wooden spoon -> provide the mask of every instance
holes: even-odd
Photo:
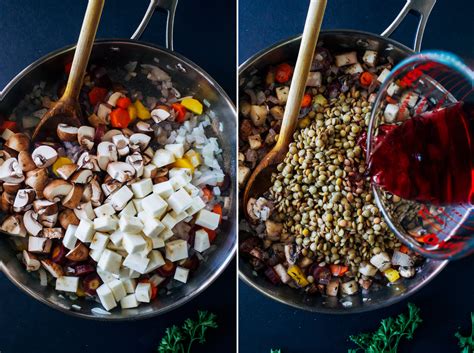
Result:
[[[327,1],[325,0],[311,0],[308,11],[300,46],[287,101],[283,118],[282,124],[277,142],[270,152],[263,158],[254,170],[249,179],[245,188],[243,200],[244,204],[243,207],[246,217],[250,220],[247,210],[247,205],[250,198],[254,198],[268,190],[271,186],[271,175],[275,170],[278,164],[283,161],[287,153],[296,127],[302,99],[305,91],[306,83],[313,58]]]
[[[63,123],[72,126],[82,126],[82,114],[78,100],[84,77],[96,34],[99,22],[104,4],[104,0],[89,0],[85,15],[78,40],[66,88],[61,98],[57,101],[55,105],[45,113],[34,131],[32,139],[36,140],[48,137],[56,137],[56,129],[58,124]]]

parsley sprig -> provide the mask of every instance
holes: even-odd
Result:
[[[377,331],[370,333],[363,333],[356,335],[350,336],[350,340],[356,344],[358,348],[349,350],[349,353],[356,353],[360,351],[367,353],[397,353],[400,340],[404,337],[409,340],[413,338],[414,332],[422,321],[419,308],[409,302],[408,307],[408,315],[404,314],[401,314],[394,318],[392,316],[381,321],[381,324]]]
[[[456,332],[455,335],[458,339],[458,344],[461,349],[461,353],[474,353],[474,313],[471,313],[471,324],[472,326],[471,331],[471,335],[469,336],[462,336],[460,332]]]
[[[158,348],[158,353],[190,353],[193,344],[196,340],[201,344],[206,342],[205,333],[210,328],[217,328],[216,315],[205,311],[198,311],[198,317],[197,321],[190,319],[185,320],[185,321],[181,328],[175,325],[165,330],[165,335],[162,339]]]

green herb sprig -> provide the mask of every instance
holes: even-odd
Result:
[[[469,336],[462,336],[460,332],[456,332],[455,335],[457,339],[458,337],[458,344],[461,349],[461,353],[474,353],[474,313],[471,313],[471,335]]]
[[[187,318],[181,328],[175,325],[165,330],[165,335],[161,340],[158,350],[159,353],[190,353],[193,344],[196,340],[201,344],[206,342],[205,334],[209,328],[217,328],[216,315],[205,311],[198,311],[198,317],[197,321]]]
[[[404,337],[409,340],[413,338],[414,332],[422,321],[419,308],[409,302],[408,307],[408,315],[404,314],[401,314],[394,318],[392,316],[381,321],[381,324],[377,331],[370,333],[366,333],[350,336],[350,340],[356,344],[358,348],[349,350],[349,353],[356,353],[360,351],[367,353],[397,353],[400,340]]]

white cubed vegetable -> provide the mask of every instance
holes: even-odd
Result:
[[[369,262],[382,272],[386,270],[391,267],[391,260],[389,255],[385,252],[380,252],[372,257]]]
[[[179,222],[169,213],[163,217],[161,221],[164,226],[168,229],[171,229]]]
[[[139,233],[143,228],[143,224],[141,220],[137,217],[132,216],[128,216],[124,215],[126,216],[121,217],[119,221],[119,225],[120,229],[122,232],[131,233]]]
[[[176,280],[183,283],[186,283],[189,275],[189,269],[184,268],[180,266],[177,266],[175,271],[174,278]]]
[[[107,283],[108,286],[111,290],[114,296],[114,299],[118,302],[124,297],[125,297],[127,293],[121,280],[117,279],[115,279]]]
[[[172,194],[168,199],[167,201],[169,206],[177,213],[181,213],[192,205],[193,201],[192,197],[188,194],[186,190],[182,189],[180,189]]]
[[[395,250],[392,256],[391,263],[396,266],[410,267],[414,266],[414,262],[413,258],[409,255],[396,250]]]
[[[376,63],[378,55],[377,51],[371,50],[366,50],[364,54],[362,59],[365,64],[370,67],[374,67]]]
[[[169,151],[164,149],[160,149],[155,152],[152,162],[156,167],[160,168],[175,162],[175,158],[173,154]]]
[[[182,176],[187,182],[191,182],[193,175],[192,170],[188,168],[178,168],[176,167],[169,170],[169,177],[170,179],[177,176]]]
[[[306,86],[313,87],[320,87],[322,83],[322,76],[320,72],[309,72],[308,78],[306,84]]]
[[[142,207],[143,198],[136,198],[132,200],[135,208],[136,210],[136,212],[139,212],[143,211],[143,205]]]
[[[165,145],[165,149],[173,154],[175,158],[182,158],[184,154],[184,145],[180,143],[177,143],[173,144],[169,144]]]
[[[112,273],[103,270],[98,267],[97,269],[97,273],[101,279],[104,283],[107,283],[115,279],[114,275]]]
[[[169,241],[171,242],[166,243],[165,247],[166,249],[166,258],[169,260],[173,262],[178,261],[184,259],[188,257],[188,245],[186,241],[184,240],[178,239],[180,240]]]
[[[183,186],[183,189],[187,191],[189,195],[193,198],[197,196],[199,196],[200,190],[199,188],[198,188],[194,185],[190,183],[187,183],[189,184]],[[219,189],[219,195],[215,195],[218,196],[220,195],[220,190],[218,187],[217,189]],[[214,188],[215,190],[216,188],[216,187]]]
[[[185,186],[188,182],[184,176],[182,175],[177,175],[171,178],[170,178],[169,182],[170,182],[173,188],[173,190],[177,191],[178,190]]]
[[[144,227],[142,231],[147,237],[154,238],[158,237],[158,236],[165,228],[165,227],[162,222],[156,219],[152,218],[151,218],[146,221],[146,223],[144,220]]]
[[[362,262],[359,267],[359,271],[362,275],[370,277],[374,276],[377,272],[377,268],[373,266],[370,263]]]
[[[142,204],[143,210],[145,210],[151,217],[155,218],[159,218],[164,215],[167,209],[168,205],[166,201],[162,199],[159,195],[158,195],[154,193],[143,199]]]
[[[120,300],[120,304],[122,309],[136,308],[139,304],[134,293],[132,294],[130,294],[124,297]]]
[[[161,197],[167,199],[174,191],[173,187],[170,181],[168,180],[163,182],[153,185],[153,192],[157,194]]]
[[[282,264],[277,264],[277,265],[273,267],[273,268],[280,278],[280,279],[282,282],[283,283],[288,283],[290,280],[291,279],[288,274],[286,269],[285,268]]]
[[[141,275],[137,272],[129,268],[125,267],[121,267],[119,277],[122,281],[126,279],[132,279],[139,278]]]
[[[205,207],[205,202],[198,196],[197,196],[193,198],[193,201],[190,207],[185,210],[185,212],[189,215],[187,216],[192,216],[201,210]]]
[[[125,208],[122,209],[119,214],[119,217],[121,217],[125,215],[130,216],[134,216],[138,213],[137,212],[135,208],[134,203],[133,201],[129,201],[125,207]]]
[[[345,73],[348,74],[353,75],[362,73],[364,70],[360,64],[358,63],[356,63],[351,65],[345,69]]]
[[[188,150],[185,154],[186,159],[191,163],[194,168],[195,168],[199,166],[201,162],[200,159],[200,155],[194,150]]]
[[[113,294],[111,290],[107,285],[105,282],[104,284],[97,288],[96,292],[101,302],[101,303],[106,310],[109,311],[117,306],[117,304],[114,298]]]
[[[80,240],[85,243],[87,243],[91,241],[94,234],[94,223],[91,221],[87,219],[81,219],[79,224],[76,230],[75,236]]]
[[[173,209],[169,214],[175,219],[177,223],[178,223],[187,218],[189,216],[185,213],[187,212],[176,213]]]
[[[96,231],[106,232],[110,232],[116,230],[117,228],[118,223],[116,219],[110,216],[100,216],[102,217],[95,218],[94,221],[94,227]]]
[[[358,291],[358,285],[356,281],[355,280],[351,280],[351,281],[346,282],[341,285],[342,292],[348,295],[352,295],[357,293]]]
[[[155,286],[157,286],[166,280],[165,279],[165,278],[158,275],[159,274],[155,274],[149,278],[150,283]]]
[[[135,292],[136,284],[136,280],[132,278],[125,278],[121,279],[121,280],[127,294],[130,294]]]
[[[100,258],[98,263],[98,267],[105,271],[109,272],[113,274],[119,274],[121,263],[122,265],[122,256],[119,254],[115,252],[108,249],[105,249],[102,254]]]
[[[198,213],[196,220],[195,224],[196,224],[205,228],[209,229],[214,230],[218,227],[220,219],[220,215],[216,213],[208,211],[209,210],[203,209]]]
[[[146,178],[131,184],[131,187],[134,194],[135,198],[143,198],[149,194],[153,191],[153,184],[151,179],[150,178]]]
[[[210,247],[210,243],[208,233],[201,229],[195,232],[194,249],[199,252],[202,252],[206,250]]]
[[[276,88],[275,90],[277,99],[278,99],[279,104],[284,104],[287,102],[289,91],[289,87],[285,85],[286,86],[281,86]]]
[[[160,251],[156,250],[152,250],[148,256],[150,261],[149,262],[147,267],[145,273],[148,273],[157,269],[165,264],[165,261]]]
[[[377,81],[381,83],[383,83],[383,82],[390,73],[390,72],[391,71],[386,68],[384,68],[382,72],[381,72],[377,78]]]
[[[150,163],[144,166],[143,177],[146,178],[151,178],[155,175],[158,168],[154,165]]]
[[[93,238],[89,247],[91,249],[99,250],[103,250],[106,248],[109,238],[110,237],[106,234],[100,232],[96,232],[93,237]]]
[[[76,246],[77,238],[75,235],[76,232],[78,227],[76,225],[70,224],[66,230],[64,237],[62,241],[64,246],[68,249],[71,250]]]
[[[55,290],[76,293],[78,289],[79,281],[79,277],[69,276],[62,276],[56,279],[56,281]]]
[[[105,249],[91,249],[89,252],[89,256],[96,262],[98,262],[100,259],[104,250]]]
[[[139,273],[144,274],[146,271],[149,261],[148,257],[143,257],[139,254],[129,254],[125,259],[123,263],[123,266],[128,267],[128,268],[138,272]]]
[[[116,230],[111,234],[109,238],[110,240],[114,245],[119,246],[122,242],[123,236],[124,234],[125,233],[120,230]]]
[[[387,104],[385,109],[384,112],[384,116],[385,122],[390,123],[392,123],[396,121],[399,109],[399,106],[396,104]]]
[[[153,237],[152,239],[151,237],[152,243],[152,248],[155,249],[163,248],[165,245],[165,243],[163,239],[159,237]]]
[[[175,234],[170,230],[171,229],[166,228],[159,234],[159,238],[163,239],[165,242]]]
[[[92,220],[95,218],[95,214],[90,201],[81,204],[76,208],[73,210],[76,216],[80,219],[85,219]]]
[[[351,52],[350,52],[338,55],[335,56],[335,63],[337,67],[340,67],[357,63],[358,62],[357,57],[357,55],[355,51]]]
[[[133,192],[128,188],[129,187],[125,185],[120,188],[120,189],[116,191],[111,195],[109,199],[112,206],[116,211],[118,211],[122,210],[133,197]]]
[[[394,82],[391,82],[387,88],[387,93],[389,96],[393,96],[397,94],[400,90],[400,86]]]
[[[98,217],[111,216],[115,214],[115,211],[111,204],[107,203],[104,204],[96,208],[95,207],[94,212],[97,218]]]
[[[124,233],[123,236],[122,240],[122,244],[125,249],[129,254],[134,253],[136,253],[142,251],[146,248],[146,242],[144,238],[140,235],[138,234]]]
[[[151,299],[151,284],[149,283],[139,283],[136,288],[135,292],[135,296],[138,302],[142,302],[149,303]]]

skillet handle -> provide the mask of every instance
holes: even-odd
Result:
[[[131,39],[138,40],[141,36],[145,30],[154,13],[158,8],[167,12],[167,19],[166,46],[167,49],[174,50],[173,40],[174,24],[175,14],[178,0],[151,0],[150,3],[142,20],[132,36],[131,35]]]
[[[425,27],[429,16],[437,0],[407,0],[405,5],[397,16],[389,26],[385,30],[380,36],[389,37],[398,27],[410,11],[413,11],[420,15],[418,26],[413,44],[413,48],[415,52],[420,52]]]

